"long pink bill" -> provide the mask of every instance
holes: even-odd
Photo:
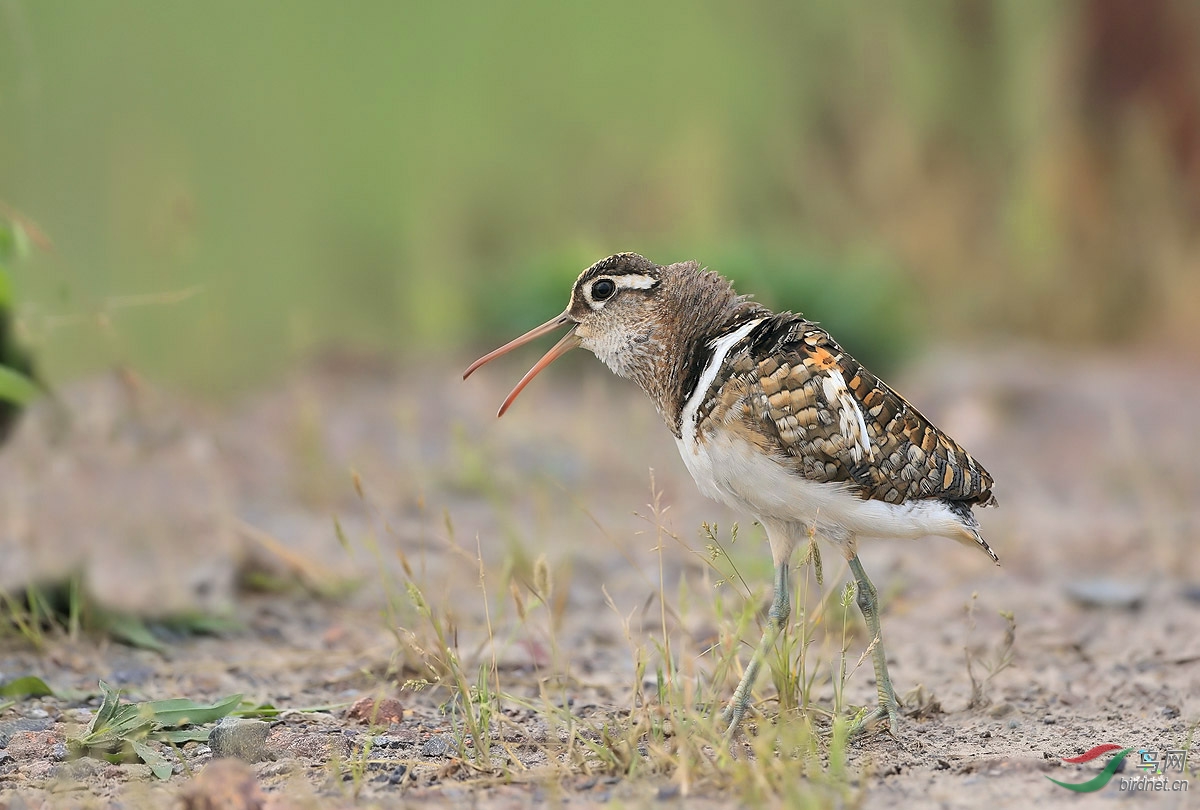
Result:
[[[573,328],[541,358],[523,377],[504,401],[499,410],[497,416],[503,416],[515,399],[532,379],[555,360],[580,345],[580,340]],[[467,378],[476,370],[487,363],[513,350],[542,336],[565,326],[574,325],[574,321],[565,313],[532,330],[480,358],[470,365],[464,373],[463,378]]]

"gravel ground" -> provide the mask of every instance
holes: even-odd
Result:
[[[49,633],[40,651],[14,633],[0,636],[0,681],[40,675],[61,697],[26,699],[0,712],[0,809],[59,806],[335,807],[468,802],[481,807],[671,803],[716,807],[744,800],[738,788],[702,781],[682,787],[679,774],[589,775],[553,762],[546,712],[509,700],[499,732],[514,759],[504,780],[467,763],[444,686],[415,689],[434,636],[403,591],[409,576],[452,634],[468,674],[494,659],[504,692],[558,702],[576,718],[622,718],[637,701],[637,652],[652,649],[665,621],[680,667],[706,671],[717,600],[733,586],[716,587],[698,530],[702,520],[743,527],[730,556],[763,603],[769,595],[769,552],[756,526],[697,495],[667,432],[639,393],[582,356],[538,380],[499,423],[493,411],[523,369],[515,359],[461,383],[457,365],[396,369],[360,357],[329,357],[278,386],[220,408],[185,401],[122,375],[75,384],[62,392],[74,421],[65,433],[42,411],[28,419],[0,464],[0,591],[81,572],[90,604],[153,618],[197,614],[231,616],[236,626],[205,637],[155,623],[164,651],[131,648],[96,633]],[[1160,806],[1195,806],[1186,793],[1128,793],[1120,783],[1140,774],[1132,758],[1104,790],[1080,796],[1047,781],[1085,782],[1104,760],[1075,766],[1061,762],[1101,743],[1157,750],[1184,748],[1200,715],[1200,447],[1191,412],[1200,397],[1200,368],[1192,361],[1127,354],[1062,355],[1044,348],[1018,347],[994,352],[939,354],[897,376],[897,387],[981,459],[996,477],[1000,507],[979,516],[1003,567],[948,541],[867,545],[862,557],[884,600],[884,631],[893,680],[913,711],[896,738],[880,734],[850,744],[851,796],[874,807],[1089,806],[1127,795]],[[210,742],[164,750],[179,775],[159,782],[144,764],[69,758],[64,741],[89,721],[101,678],[136,700],[185,697],[208,702],[235,692],[285,711],[270,720],[258,763],[215,761]],[[1014,614],[1012,658],[973,703],[967,656],[979,677],[1004,646],[1003,610]],[[875,687],[865,665],[846,684],[850,703],[869,703]],[[535,606],[527,588],[519,611],[508,587],[532,580],[553,595]],[[651,474],[665,510],[662,554],[650,514]],[[362,699],[388,698],[389,716],[364,719]],[[846,568],[826,551],[826,588],[837,588]],[[774,718],[773,690],[763,679],[759,725]],[[856,659],[864,643],[858,629],[849,652]],[[1188,763],[1190,788],[1200,790],[1195,765]],[[670,610],[659,610],[660,581]]]

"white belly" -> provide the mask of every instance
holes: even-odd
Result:
[[[809,481],[763,453],[755,446],[728,432],[716,431],[697,442],[687,431],[677,442],[685,464],[704,495],[750,513],[764,521],[792,521],[812,526],[819,537],[834,542],[843,543],[855,537],[906,538],[939,535],[961,541],[966,540],[963,522],[938,499],[925,499],[901,505],[859,498],[844,485]]]
[[[963,542],[975,543],[976,538],[940,499],[923,499],[900,505],[859,498],[844,485],[809,481],[762,452],[759,448],[720,426],[698,439],[698,410],[728,353],[762,321],[758,318],[708,344],[714,351],[696,386],[681,411],[679,449],[685,463],[703,495],[750,512],[761,521],[802,523],[815,529],[818,535],[834,543],[852,544],[856,537],[911,538],[938,534]]]

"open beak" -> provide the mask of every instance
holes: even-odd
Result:
[[[581,342],[574,329],[575,321],[565,312],[558,316],[478,359],[468,367],[463,376],[464,380],[476,370],[487,363],[523,345],[563,327],[569,325],[573,328],[547,352],[523,377],[504,401],[496,415],[501,418],[520,393],[533,378],[554,361],[572,349],[578,347]]]

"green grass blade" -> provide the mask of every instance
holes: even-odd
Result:
[[[137,617],[119,614],[108,614],[102,618],[103,629],[113,638],[137,648],[145,649],[164,654],[168,652],[168,648],[154,636],[145,622]]]
[[[31,697],[54,696],[54,691],[41,679],[35,676],[24,676],[13,680],[0,687],[0,697],[20,700]]]
[[[99,685],[102,695],[102,702],[86,731],[85,736],[92,733],[97,729],[108,724],[115,713],[119,705],[120,691],[112,689],[105,681],[99,681]]]
[[[153,732],[149,735],[149,739],[161,742],[175,744],[182,744],[188,742],[208,742],[211,729],[205,728],[191,728],[189,729],[161,729]]]
[[[113,730],[113,721],[120,718],[119,690],[114,690],[104,681],[99,682],[102,695],[102,702],[96,713],[82,734],[76,737],[68,737],[67,742],[73,752],[83,754],[93,747],[103,747],[109,745],[118,739]]]
[[[285,712],[296,713],[330,712],[346,708],[351,705],[348,701],[310,706],[281,709],[269,703],[264,703],[255,705],[245,701],[239,708],[229,714],[233,716],[247,718],[271,718],[279,716]]]
[[[186,699],[174,699],[148,702],[140,705],[157,726],[161,728],[173,728],[190,724],[203,724],[217,721],[234,711],[240,705],[243,695],[235,694],[211,704],[202,704]]]
[[[234,716],[246,718],[272,718],[277,716],[284,711],[269,703],[265,703],[254,705],[247,702],[231,713]],[[305,711],[303,708],[294,711]]]

